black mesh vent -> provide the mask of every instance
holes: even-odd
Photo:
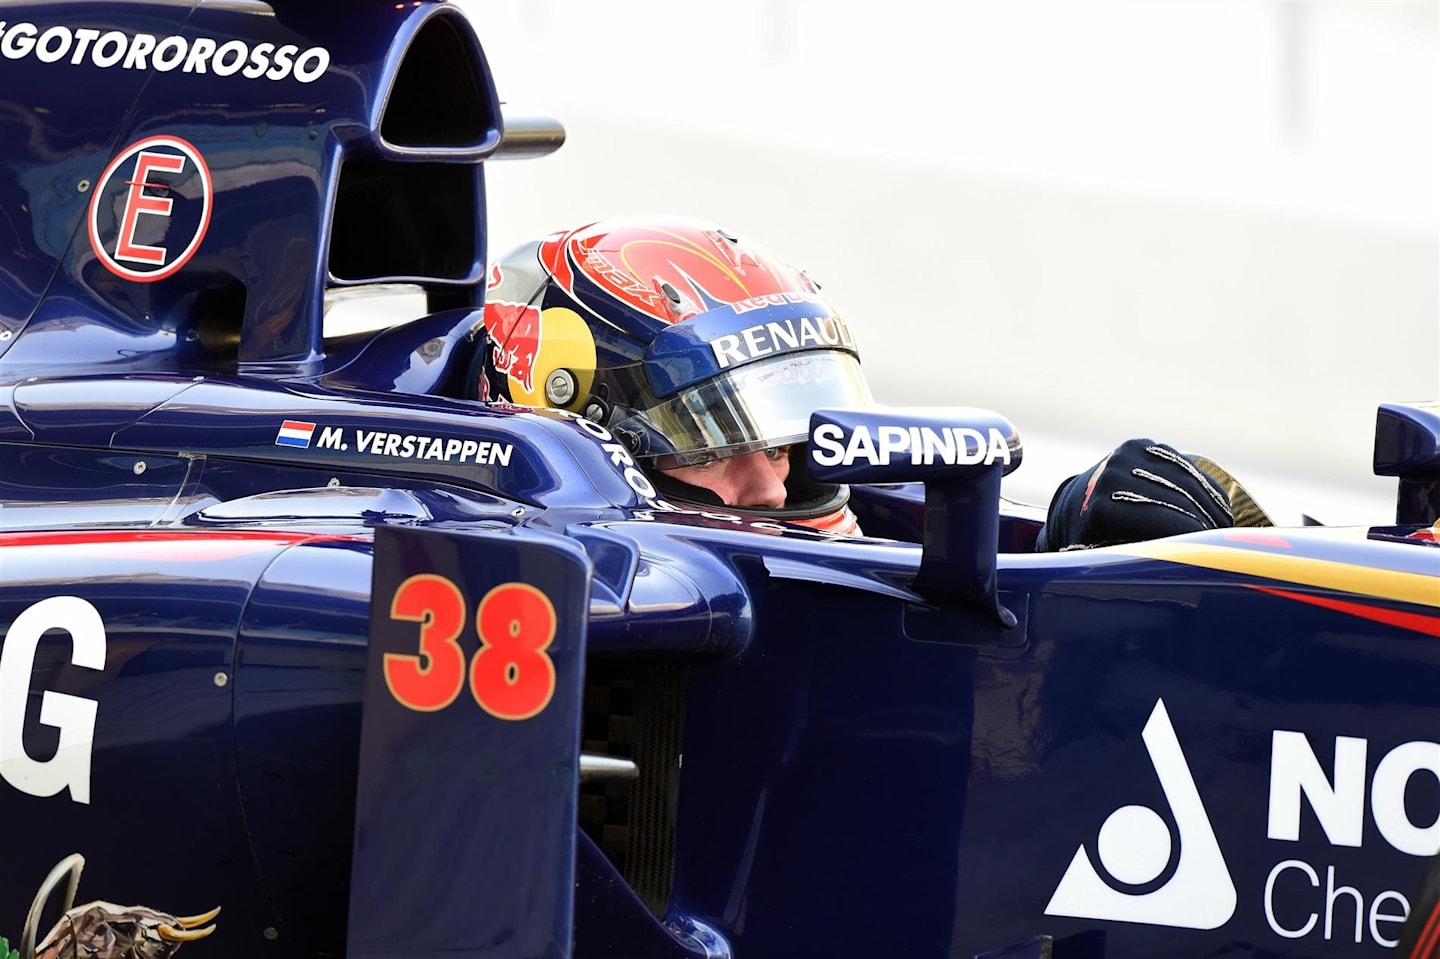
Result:
[[[639,779],[602,781],[581,784],[579,810],[580,826],[603,851],[649,909],[658,916],[664,913],[670,896],[674,865],[674,840],[683,725],[685,672],[681,667],[657,664],[591,662],[587,666],[582,747],[584,752],[634,760],[640,769]]]
[[[463,147],[480,145],[496,123],[481,79],[487,75],[472,46],[449,17],[434,17],[421,28],[407,50],[392,87],[381,122],[381,134],[385,141],[397,147]]]

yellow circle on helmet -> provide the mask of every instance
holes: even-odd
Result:
[[[513,373],[507,376],[512,401],[526,405],[564,408],[578,411],[591,394],[597,358],[593,335],[585,321],[573,310],[562,307],[551,307],[541,312],[537,350],[533,365],[532,388],[528,389]],[[573,377],[573,385],[559,390],[554,384],[547,391],[547,385],[563,369]]]

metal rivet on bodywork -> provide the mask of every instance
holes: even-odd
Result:
[[[267,927],[263,932],[264,939],[273,940],[277,939],[279,934],[277,929],[274,927]]]
[[[0,331],[0,341],[6,341],[12,338],[12,331],[8,330]]]
[[[88,179],[81,179],[77,184],[77,192],[84,193],[90,189],[91,185],[91,181]]]
[[[218,672],[214,675],[213,679],[215,686],[222,688],[228,684],[229,678],[227,673],[223,672]]]
[[[132,468],[135,475],[141,475],[146,471],[147,467],[146,463],[143,461],[137,461]]]
[[[327,484],[327,487],[332,488],[337,488],[341,485],[339,479],[336,477],[331,477]]]

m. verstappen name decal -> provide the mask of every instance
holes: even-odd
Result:
[[[405,459],[466,463],[495,466],[509,466],[513,455],[513,444],[492,441],[354,429],[353,434],[354,446],[358,451],[369,455]],[[274,445],[310,449],[317,427],[315,423],[287,420],[281,424]],[[313,448],[348,451],[353,447],[343,427],[324,427],[319,430],[319,438],[313,440]]]
[[[32,57],[44,63],[89,64],[99,68],[201,74],[209,73],[223,77],[236,75],[253,80],[280,81],[292,77],[299,83],[311,83],[327,72],[331,55],[325,47],[300,48],[294,44],[250,43],[237,39],[222,42],[210,37],[158,36],[146,33],[127,34],[121,31],[59,25],[42,27],[30,22],[0,23],[0,55],[13,61]]]
[[[371,431],[355,430],[358,451],[373,455],[410,459],[440,460],[446,462],[468,462],[483,465],[509,466],[514,447],[507,443]],[[325,438],[322,434],[320,446],[325,446]]]
[[[906,460],[915,465],[941,463],[948,465],[967,465],[1000,463],[1011,464],[1010,448],[1003,433],[997,428],[990,428],[987,435],[969,427],[880,426],[873,437],[868,426],[860,425],[846,439],[844,428],[837,424],[821,424],[812,434],[812,457],[819,466],[852,465],[862,460],[872,465],[885,465]]]
[[[721,369],[768,355],[791,350],[831,347],[855,350],[854,342],[844,322],[836,316],[819,316],[768,322],[745,328],[734,334],[725,334],[708,342]]]
[[[1100,828],[1093,851],[1080,844],[1047,905],[1045,914],[1193,929],[1217,929],[1231,920],[1238,905],[1237,891],[1162,699],[1158,700],[1141,736],[1172,814],[1179,850],[1172,849],[1171,831],[1161,816],[1147,806],[1125,805],[1115,810]],[[1406,802],[1407,789],[1417,774],[1440,781],[1440,742],[1420,741],[1403,742],[1385,753],[1367,776],[1368,740],[1359,737],[1335,736],[1332,775],[1323,767],[1307,734],[1292,730],[1273,730],[1265,840],[1301,842],[1302,821],[1309,830],[1317,823],[1332,848],[1364,846],[1366,799],[1380,839],[1397,853],[1426,858],[1440,852],[1440,820],[1416,824]],[[1390,888],[1367,894],[1338,880],[1335,864],[1317,866],[1297,858],[1284,858],[1269,869],[1263,883],[1241,891],[1260,900],[1269,930],[1285,939],[1315,938],[1394,948],[1411,906],[1404,894]],[[1157,889],[1133,891],[1163,878],[1174,862],[1173,871]],[[1302,796],[1312,815],[1302,817]]]

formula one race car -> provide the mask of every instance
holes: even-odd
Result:
[[[1400,479],[1397,517],[1372,528],[1231,529],[1074,552],[1034,554],[1040,520],[1000,500],[1000,475],[1020,465],[1021,439],[1004,417],[976,409],[824,408],[807,421],[810,477],[849,486],[864,536],[847,537],[723,508],[674,508],[637,465],[620,427],[580,411],[470,399],[472,362],[486,343],[485,162],[554,147],[557,132],[504,117],[475,32],[459,8],[429,0],[135,0],[20,3],[0,8],[0,817],[0,931],[31,955],[467,957],[1018,957],[1383,956],[1400,938],[1413,895],[1440,840],[1440,407],[1385,406],[1378,417],[1375,471]],[[811,304],[797,294],[711,310],[712,334],[668,342],[677,378],[795,348]],[[392,282],[423,290],[424,314],[374,333],[325,338],[323,304],[334,290]]]

